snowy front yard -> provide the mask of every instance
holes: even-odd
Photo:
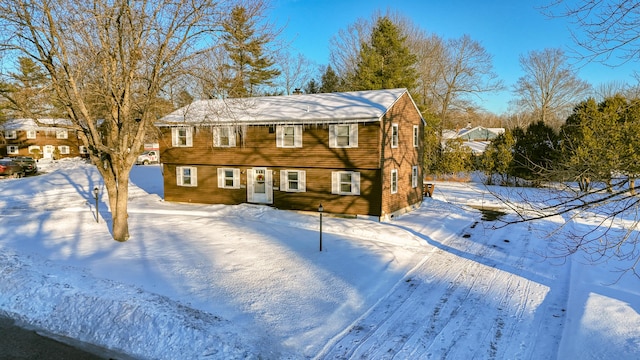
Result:
[[[434,197],[426,199],[420,209],[388,223],[328,217],[323,218],[323,252],[318,252],[319,216],[250,205],[231,206],[174,204],[162,202],[162,181],[159,166],[134,167],[130,192],[130,241],[121,244],[110,239],[106,194],[100,195],[100,223],[96,223],[92,188],[102,186],[97,171],[82,162],[71,160],[39,165],[46,175],[0,181],[0,312],[55,335],[77,339],[145,359],[313,358],[422,359],[541,359],[556,358],[607,359],[637,359],[640,349],[640,280],[627,275],[613,285],[615,262],[596,267],[581,263],[579,256],[557,260],[545,257],[550,239],[545,236],[558,219],[496,228],[496,221],[482,221],[480,212],[468,206],[476,204],[500,206],[480,184],[437,183]]]

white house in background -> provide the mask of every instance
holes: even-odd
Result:
[[[460,130],[443,130],[442,139],[443,146],[445,146],[447,141],[455,139],[463,139],[463,145],[471,149],[474,155],[479,155],[483,153],[486,148],[496,137],[505,132],[505,128],[486,128],[481,126],[471,127],[470,125],[465,128]]]

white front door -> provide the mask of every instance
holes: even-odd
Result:
[[[43,148],[43,158],[46,159],[51,159],[53,156],[53,152],[54,154],[55,147],[51,145],[45,145]]]
[[[247,170],[247,192],[248,202],[255,203],[262,203],[269,204],[273,203],[273,194],[272,171],[265,168],[255,168]]]

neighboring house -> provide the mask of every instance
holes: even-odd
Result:
[[[406,89],[370,91],[197,101],[166,116],[157,123],[161,131],[160,148],[164,178],[164,195],[166,201],[223,204],[255,203],[270,204],[281,209],[317,211],[321,203],[326,212],[342,214],[366,215],[387,219],[418,206],[423,199],[422,168],[422,148],[424,123],[420,113]]]
[[[7,121],[0,125],[0,156],[32,156],[38,158],[50,159],[56,157],[60,158],[86,156],[86,148],[82,146],[75,131],[60,126],[67,126],[71,124],[68,120],[62,119],[39,119],[40,126],[32,119],[13,119]]]
[[[501,134],[505,132],[505,128],[486,128],[481,126],[471,127],[470,125],[461,130],[443,130],[443,134],[442,138],[443,146],[445,146],[447,141],[455,139],[463,139],[463,145],[471,149],[474,155],[478,155],[482,154],[491,141]]]

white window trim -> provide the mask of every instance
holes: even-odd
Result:
[[[398,170],[396,169],[392,169],[391,171],[390,186],[391,194],[396,194],[398,191]]]
[[[86,146],[82,145],[80,145],[79,148],[79,153],[85,155],[83,154],[88,154],[88,150]]]
[[[197,169],[196,167],[184,166],[179,166],[177,167],[176,168],[176,181],[178,186],[193,187],[197,187]],[[184,174],[183,170],[185,169],[190,169],[191,175],[191,184],[185,184],[184,181]]]
[[[26,138],[29,139],[36,139],[37,137],[37,131],[35,130],[27,130],[26,133]]]
[[[66,155],[70,154],[70,150],[69,146],[65,145],[61,145],[57,147],[61,155],[62,154]]]
[[[17,139],[17,131],[15,130],[6,130],[5,132],[4,130],[4,135],[5,139]]]
[[[414,147],[418,147],[419,145],[419,127],[418,125],[414,125],[413,128],[413,145]]]
[[[397,124],[392,124],[391,135],[391,147],[393,148],[397,148],[399,144],[399,125]]]
[[[56,139],[68,139],[68,130],[64,129],[60,130],[56,130]]]
[[[192,147],[193,145],[193,131],[192,127],[173,127],[172,129],[171,127],[172,133],[172,146],[175,147]],[[179,130],[182,129],[186,130],[185,137],[186,135],[186,144],[180,144],[178,143],[179,135]]]
[[[228,189],[240,189],[240,169],[236,168],[218,168],[217,171],[218,187]],[[225,171],[233,171],[233,186],[226,186],[225,177]]]
[[[303,147],[302,141],[303,129],[303,125],[276,125],[276,146],[280,148],[299,148]],[[287,127],[293,127],[294,131],[294,146],[285,145],[284,139],[285,133],[284,129]]]
[[[418,166],[412,166],[412,180],[411,178],[412,184],[412,188],[416,188],[418,187],[419,171]]]
[[[14,155],[20,154],[19,153],[19,146],[17,145],[7,145],[7,154]]]
[[[303,170],[280,170],[280,190],[287,192],[306,192],[306,172]],[[289,181],[288,177],[289,173],[292,173],[297,171],[298,175],[298,189],[289,189]]]
[[[358,148],[358,124],[334,124],[329,126],[329,144],[331,148]],[[337,126],[349,126],[349,145],[345,146],[338,146],[337,141]]]
[[[236,128],[233,126],[220,126],[213,128],[213,143],[214,147],[236,147]],[[220,133],[222,129],[227,129],[229,136],[229,145],[222,145],[221,142],[221,133]]]
[[[342,171],[333,171],[332,174],[332,194],[347,195],[360,195],[360,172]],[[351,180],[351,192],[341,192],[340,180],[341,174],[346,174],[344,173],[348,173],[352,175]]]

